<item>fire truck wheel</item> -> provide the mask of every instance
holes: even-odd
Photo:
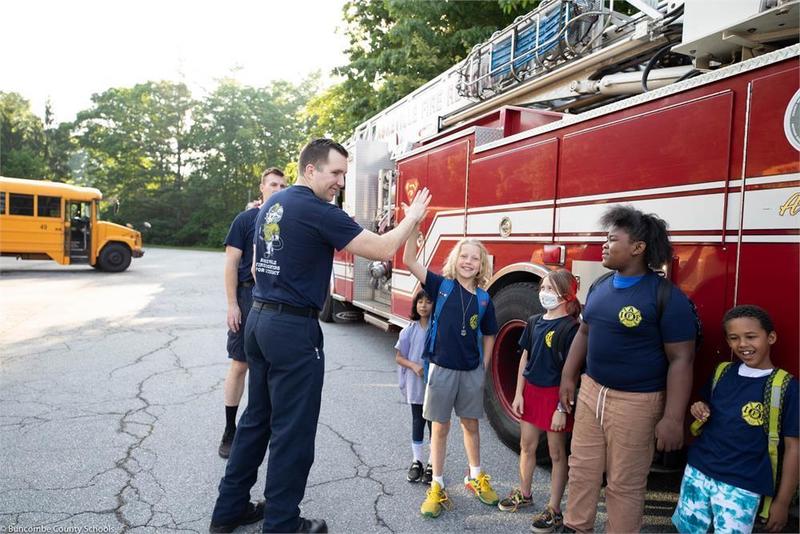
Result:
[[[333,322],[333,302],[334,300],[329,293],[323,307],[319,315],[319,319],[323,322],[329,323]]]
[[[108,272],[121,272],[126,270],[129,266],[131,262],[131,252],[128,247],[120,243],[109,243],[102,248],[97,261],[101,270]]]
[[[486,373],[484,403],[487,418],[502,442],[513,450],[519,452],[520,431],[518,418],[512,414],[511,407],[515,392],[519,361],[522,353],[518,346],[518,342],[528,317],[534,314],[543,312],[538,300],[539,284],[532,282],[517,282],[503,288],[492,298],[496,313],[497,323],[499,327],[490,366]],[[537,463],[544,464],[549,462],[546,434],[542,432],[536,454]]]
[[[359,322],[363,320],[363,312],[351,304],[350,303],[332,299],[332,318],[334,323],[348,323]]]

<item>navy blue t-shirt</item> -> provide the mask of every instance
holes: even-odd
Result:
[[[568,315],[555,319],[546,319],[541,316],[533,327],[528,322],[519,340],[519,346],[523,349],[528,351],[528,361],[524,370],[523,375],[529,383],[541,387],[550,387],[559,386],[563,367],[563,361],[557,365],[555,361],[560,361],[559,355],[554,354],[556,348],[553,344],[553,335],[561,323],[568,321],[574,324],[574,319]],[[577,331],[577,327],[564,332],[565,340],[565,345],[564,359],[568,352]]]
[[[439,366],[456,370],[474,370],[481,364],[481,356],[478,341],[478,309],[477,296],[464,288],[455,280],[454,287],[444,304],[439,319],[434,354],[428,354],[430,361]],[[490,299],[480,324],[481,335],[495,335],[498,330],[493,303]],[[429,298],[436,304],[439,289],[444,278],[438,274],[427,271],[424,289]],[[462,321],[467,333],[461,337]]]
[[[665,390],[668,364],[662,344],[694,340],[696,336],[696,325],[691,305],[686,296],[675,285],[664,308],[660,323],[657,319],[657,294],[660,281],[659,275],[651,271],[635,284],[625,288],[614,288],[612,276],[596,286],[589,295],[583,313],[583,319],[589,327],[587,358],[587,374],[601,385],[621,391],[636,392],[652,392]]]
[[[363,229],[339,208],[316,197],[310,188],[296,185],[272,195],[259,211],[255,226],[256,264],[256,284],[253,295],[255,299],[303,307],[322,308],[329,289],[334,249],[340,250],[347,246]]]
[[[242,256],[238,266],[238,282],[253,282],[251,271],[253,253],[253,240],[255,228],[255,222],[259,212],[258,208],[253,208],[244,211],[238,214],[232,223],[224,242],[224,246],[232,246],[242,251]]]
[[[737,374],[741,363],[732,365],[719,380],[709,402],[708,398],[711,391],[711,380],[707,383],[703,392],[703,399],[709,404],[711,415],[703,427],[702,433],[689,448],[688,463],[711,478],[762,495],[774,496],[775,492],[768,450],[767,434],[762,427],[764,390],[768,376],[758,378],[744,377]],[[781,436],[798,437],[798,379],[792,379],[785,393],[781,417]]]

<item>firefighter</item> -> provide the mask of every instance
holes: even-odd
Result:
[[[239,526],[264,519],[262,530],[266,532],[328,532],[325,520],[300,518],[299,504],[304,495],[308,474],[314,459],[314,444],[320,407],[324,368],[323,336],[317,318],[329,288],[334,248],[379,261],[391,258],[425,216],[430,199],[427,189],[418,192],[409,207],[404,205],[405,217],[392,231],[379,235],[363,229],[347,214],[331,202],[344,186],[348,153],[341,145],[328,139],[318,139],[309,143],[300,153],[297,184],[272,196],[260,209],[255,226],[254,303],[245,327],[245,345],[250,371],[248,405],[240,420],[212,516],[210,532],[230,532]],[[267,502],[250,503],[250,489],[254,485],[268,446],[270,451],[264,495]]]
[[[247,209],[236,216],[225,239],[225,254],[224,281],[228,305],[227,316],[227,352],[231,362],[224,383],[223,390],[226,424],[218,450],[219,457],[228,458],[236,429],[236,416],[244,388],[245,377],[247,372],[247,362],[243,345],[243,329],[252,301],[252,290],[254,282],[251,270],[253,251],[254,224],[258,211],[258,203],[249,203]],[[287,187],[283,171],[271,166],[262,173],[259,189],[265,202],[274,193]]]
[[[607,475],[606,500],[609,532],[638,532],[641,526],[647,478],[655,446],[661,451],[679,450],[683,443],[684,418],[692,385],[692,369],[697,331],[693,308],[687,297],[675,286],[654,272],[672,261],[672,248],[668,238],[666,223],[655,215],[643,213],[629,206],[614,206],[606,211],[600,222],[608,231],[606,243],[602,246],[602,264],[613,273],[601,278],[589,291],[579,330],[575,337],[562,373],[560,392],[562,405],[569,411],[576,410],[569,464],[569,489],[564,524],[579,532],[593,531],[603,474]],[[576,405],[575,393],[579,371],[585,365]],[[666,302],[660,302],[661,284],[668,284]]]

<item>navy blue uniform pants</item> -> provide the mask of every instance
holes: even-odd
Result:
[[[316,431],[320,408],[324,371],[323,336],[317,319],[252,308],[245,326],[245,348],[249,369],[249,401],[238,425],[212,517],[214,524],[230,524],[243,514],[250,499],[250,490],[257,480],[257,474],[269,445],[269,455],[264,496],[266,500],[263,532],[293,532],[299,525],[299,505],[304,495],[308,474],[313,463]]]

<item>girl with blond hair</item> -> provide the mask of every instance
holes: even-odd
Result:
[[[450,503],[445,487],[443,472],[451,415],[454,409],[460,420],[469,469],[464,481],[466,487],[484,504],[496,506],[499,498],[490,483],[490,477],[481,469],[480,450],[479,419],[483,417],[483,390],[485,370],[488,366],[498,328],[491,300],[484,289],[491,275],[487,251],[481,242],[473,239],[463,239],[457,242],[446,260],[442,276],[428,270],[417,260],[416,231],[406,242],[403,260],[410,271],[422,284],[425,292],[435,304],[425,349],[425,357],[428,361],[427,382],[423,406],[423,417],[432,422],[431,459],[432,469],[432,483],[420,510],[424,517],[438,517],[443,509],[450,509]]]

